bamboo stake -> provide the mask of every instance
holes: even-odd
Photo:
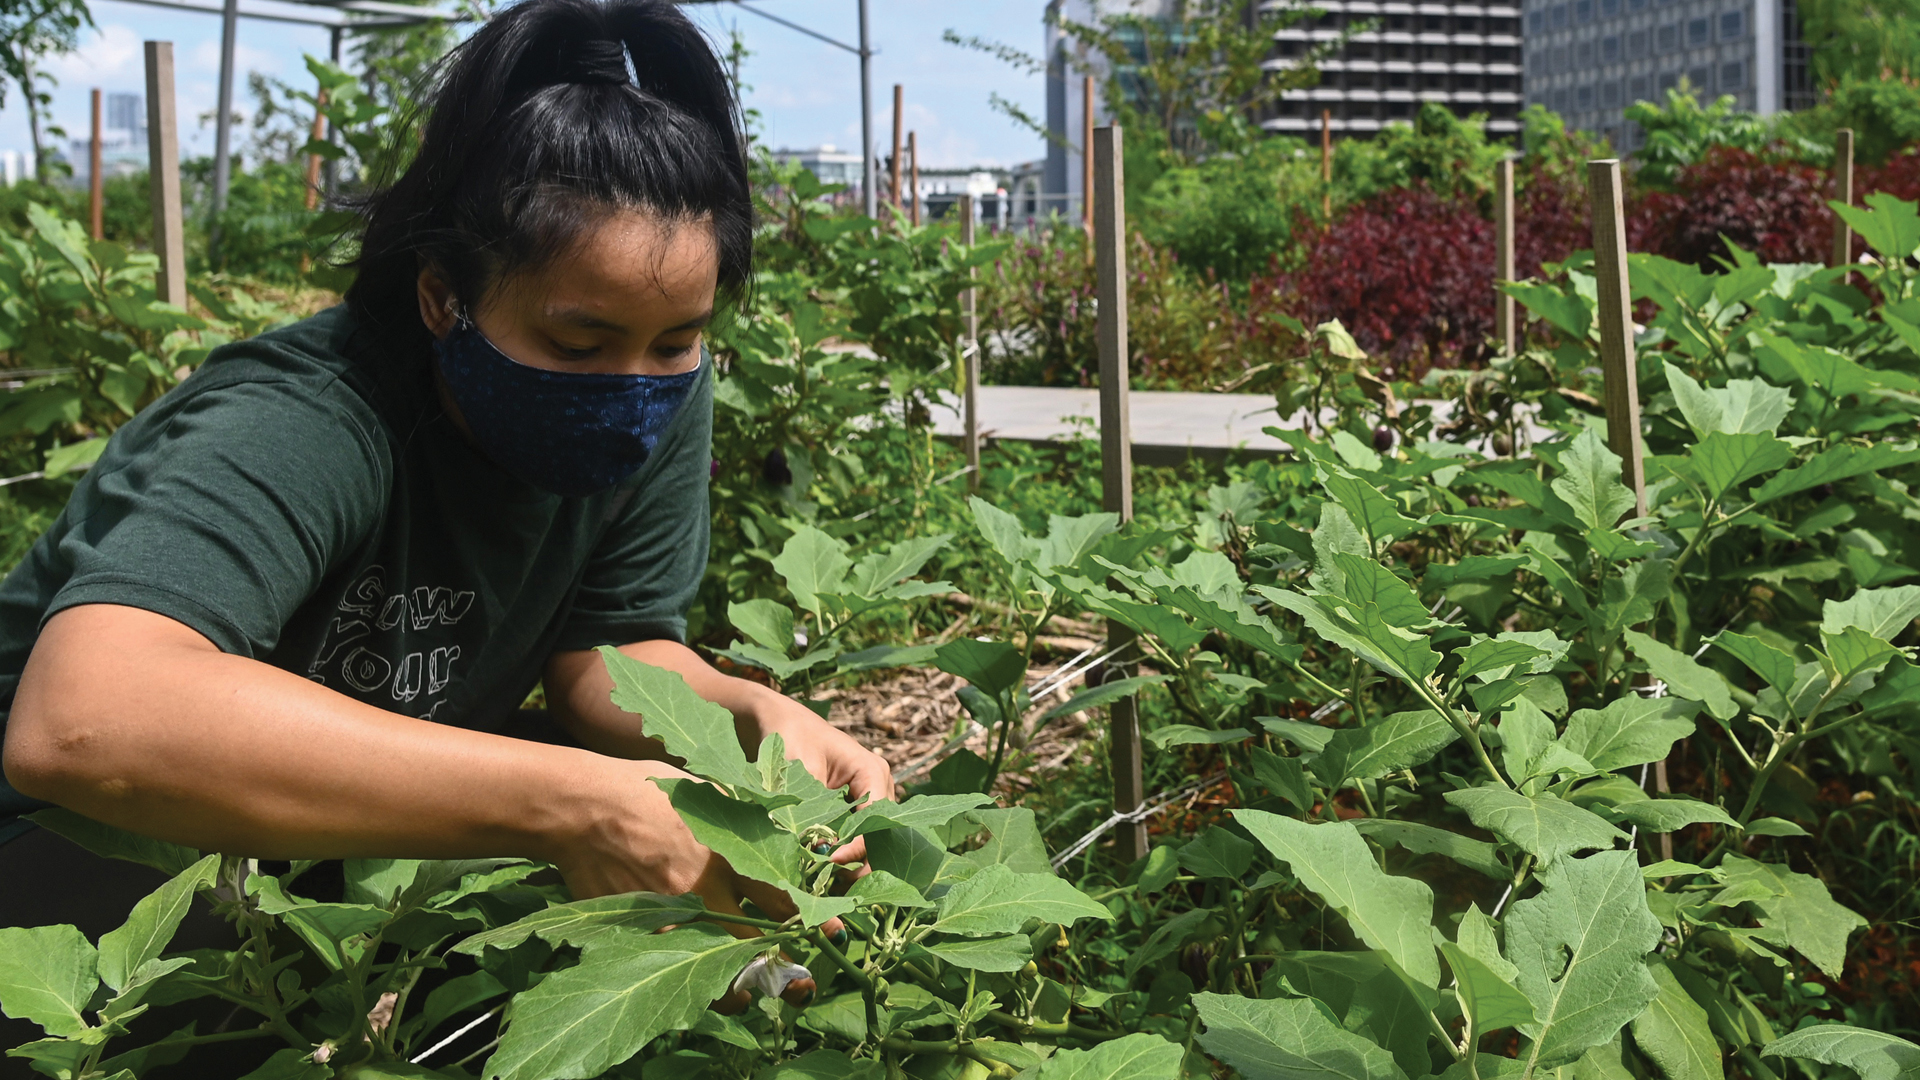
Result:
[[[919,169],[917,153],[917,132],[909,131],[907,138],[907,151],[911,166],[910,200],[912,225],[918,228],[921,224],[921,200]]]
[[[184,261],[183,222],[178,161],[178,139],[174,89],[173,43],[160,41],[144,42],[149,140],[150,196],[154,225],[154,248],[161,261],[155,281],[158,300],[185,309],[187,301],[186,276]]]
[[[1496,166],[1496,281],[1512,281],[1515,277],[1514,162],[1504,158]],[[1496,332],[1502,356],[1516,355],[1515,299],[1496,288]]]
[[[322,159],[320,154],[310,154],[307,161],[305,207],[309,211],[316,210],[319,201]],[[327,131],[325,109],[327,102],[326,90],[322,89],[317,92],[317,104],[310,137],[311,141],[318,142],[326,138]]]
[[[962,353],[963,369],[964,446],[968,472],[968,490],[977,493],[980,486],[980,442],[978,412],[978,390],[980,374],[980,352],[978,334],[977,289],[971,286],[962,293],[962,311],[965,336]],[[971,194],[961,196],[958,203],[962,244],[970,248],[976,243],[975,200]],[[975,268],[969,267],[970,282],[975,276]]]
[[[1091,239],[1094,230],[1093,199],[1095,184],[1094,144],[1095,112],[1094,108],[1095,94],[1094,80],[1092,76],[1084,76],[1083,84],[1082,190],[1083,194],[1082,217],[1083,228]]]
[[[893,150],[890,162],[890,199],[897,217],[901,207],[902,191],[901,157],[902,153],[904,100],[902,84],[895,84],[893,88],[894,103],[893,116]]]
[[[89,153],[89,190],[90,236],[96,242],[104,239],[103,222],[102,133],[102,91],[96,87],[91,93],[91,129]]]
[[[1321,167],[1323,186],[1323,219],[1331,220],[1331,175],[1332,161],[1330,109],[1323,109],[1322,118]]]
[[[1117,514],[1123,523],[1133,518],[1133,506],[1129,390],[1124,190],[1121,128],[1103,125],[1092,132],[1095,183],[1091,191],[1097,213],[1094,224],[1097,267],[1097,336],[1100,377],[1103,509]],[[1116,701],[1110,709],[1110,758],[1116,813],[1133,812],[1144,804],[1144,787],[1138,714],[1133,698]],[[1129,863],[1147,854],[1145,822],[1121,822],[1116,829],[1116,857]],[[1107,647],[1126,657],[1133,651],[1134,631],[1116,622],[1107,622]],[[1130,660],[1106,664],[1101,681],[1129,677],[1135,667]]]
[[[1834,185],[1833,200],[1850,206],[1853,202],[1854,170],[1854,131],[1850,129],[1839,129],[1836,139]],[[1844,266],[1852,263],[1851,232],[1844,218],[1836,213],[1831,266]]]

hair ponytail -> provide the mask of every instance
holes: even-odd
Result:
[[[678,220],[710,222],[718,248],[721,300],[738,299],[751,281],[753,213],[738,109],[720,64],[703,36],[669,0],[524,0],[496,15],[443,60],[427,103],[419,148],[405,169],[366,201],[357,279],[347,292],[348,303],[385,333],[425,344],[427,332],[417,315],[414,283],[423,264],[437,268],[464,302],[474,306],[503,276],[537,268],[566,250],[608,213],[636,208]]]

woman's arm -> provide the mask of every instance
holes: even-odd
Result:
[[[651,778],[686,775],[671,766],[504,738],[387,713],[258,661],[223,653],[197,631],[164,616],[122,605],[86,605],[62,611],[47,623],[30,655],[6,729],[3,769],[18,790],[116,826],[199,848],[270,858],[522,856],[554,862],[579,897],[637,890],[700,893],[723,911],[745,894],[777,917],[792,911],[784,894],[735,877],[725,862],[694,841]]]
[[[890,768],[884,759],[823,720],[809,708],[763,685],[720,673],[688,647],[672,641],[657,640],[624,645],[619,651],[645,663],[679,673],[698,696],[727,708],[734,716],[737,733],[750,754],[767,735],[781,733],[788,753],[831,788],[848,786],[855,799],[892,798],[895,791]],[[556,652],[547,665],[545,684],[550,712],[585,746],[604,754],[633,758],[658,759],[666,756],[660,743],[641,732],[642,719],[611,704],[612,681],[601,658],[591,651]]]

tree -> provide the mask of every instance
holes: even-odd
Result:
[[[55,126],[43,129],[42,122],[50,107],[52,97],[43,87],[54,85],[54,78],[40,69],[40,60],[49,54],[70,52],[77,46],[80,29],[95,27],[84,0],[0,0],[0,76],[0,107],[4,107],[8,80],[18,87],[27,107],[34,160],[34,179],[44,181],[48,154],[42,134],[62,138],[66,133]]]
[[[1809,48],[1815,82],[1831,92],[1846,81],[1911,80],[1920,75],[1920,0],[1803,0],[1799,7],[1803,39]]]

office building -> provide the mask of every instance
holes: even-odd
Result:
[[[1666,91],[1686,82],[1703,103],[1728,95],[1740,109],[1766,114],[1808,107],[1813,101],[1793,0],[1525,0],[1526,99],[1562,114],[1569,126],[1604,135],[1620,153],[1638,149],[1645,135],[1623,117],[1625,107],[1636,101],[1666,102]]]
[[[1521,13],[1519,6],[1498,3],[1386,2],[1379,0],[1315,0],[1314,6],[1325,13],[1277,31],[1271,67],[1279,69],[1298,64],[1317,45],[1337,41],[1342,33],[1360,24],[1369,27],[1320,65],[1322,76],[1319,85],[1288,92],[1262,121],[1267,130],[1300,136],[1318,132],[1325,111],[1335,133],[1373,134],[1389,123],[1410,121],[1423,102],[1440,102],[1461,115],[1486,113],[1489,133],[1506,136],[1518,130],[1517,113],[1522,106]],[[1263,3],[1265,11],[1288,9],[1288,0]]]

